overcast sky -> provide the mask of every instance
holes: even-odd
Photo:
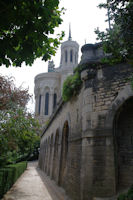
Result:
[[[86,43],[95,43],[96,41],[96,35],[93,31],[99,26],[100,30],[104,30],[109,27],[107,23],[105,23],[106,15],[106,10],[97,8],[98,4],[106,2],[106,0],[61,0],[60,7],[64,7],[66,9],[65,13],[66,14],[62,16],[63,20],[62,26],[61,24],[59,28],[55,28],[57,33],[61,31],[61,30],[65,31],[65,36],[63,40],[64,41],[68,39],[69,27],[69,23],[71,23],[72,40],[76,41],[80,44],[80,49]],[[7,70],[4,66],[0,67],[0,74],[5,75],[11,76],[15,77],[15,84],[18,86],[22,85],[25,88],[29,87],[29,92],[34,95],[34,78],[37,74],[45,72],[47,72],[47,62],[42,61],[38,58],[34,63],[32,67],[22,65],[22,67],[20,68],[9,67]],[[56,67],[58,67],[60,62],[60,47],[56,54],[56,56],[52,58],[54,61]],[[33,97],[33,101],[28,103],[28,108],[30,108],[33,112],[34,110],[34,99]],[[79,50],[79,62],[80,60],[81,54],[81,50]]]

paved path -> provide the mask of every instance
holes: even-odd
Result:
[[[50,180],[42,171],[37,168],[37,162],[30,162],[27,169],[21,176],[13,186],[6,194],[3,198],[2,200],[68,200],[68,198],[65,194],[64,190],[56,185],[55,182]]]

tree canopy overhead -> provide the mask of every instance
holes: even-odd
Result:
[[[62,39],[63,33],[57,34],[59,35],[54,38],[52,35],[56,26],[57,28],[62,21],[61,16],[63,9],[59,9],[59,0],[1,0],[0,3],[0,65],[4,64],[7,68],[12,64],[15,66],[21,66],[24,61],[26,65],[31,65],[36,58],[42,57],[45,61],[55,54],[55,51],[59,44],[61,39]]]
[[[98,35],[98,39],[102,40],[104,49],[107,53],[111,53],[114,60],[114,62],[128,61],[129,63],[133,63],[133,56],[132,58],[133,50],[133,1],[131,0],[107,0],[107,3],[98,5],[101,8],[106,8],[108,12],[109,19],[108,20],[110,23],[110,28],[103,32],[100,32],[97,28],[96,32]]]

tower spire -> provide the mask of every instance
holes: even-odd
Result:
[[[69,35],[68,40],[72,40],[71,33],[71,24],[69,22]]]

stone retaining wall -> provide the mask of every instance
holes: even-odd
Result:
[[[78,96],[73,98],[69,103],[61,104],[58,110],[51,119],[42,136],[41,143],[41,148],[39,160],[39,164],[40,168],[66,190],[67,193],[72,200],[88,200],[100,198],[113,197],[122,189],[126,189],[123,187],[129,187],[133,182],[129,177],[133,175],[131,168],[133,164],[131,153],[133,156],[133,125],[132,120],[133,112],[132,107],[128,105],[133,103],[133,92],[130,85],[130,79],[132,71],[133,71],[130,65],[124,64],[113,66],[105,66],[98,64],[94,66],[87,61],[86,63],[86,68],[82,71],[81,75],[83,82],[82,88]],[[127,107],[131,111],[128,116],[126,112]],[[124,120],[123,113],[126,115],[129,120]],[[125,184],[120,183],[121,179]],[[122,122],[123,126],[119,126]]]

